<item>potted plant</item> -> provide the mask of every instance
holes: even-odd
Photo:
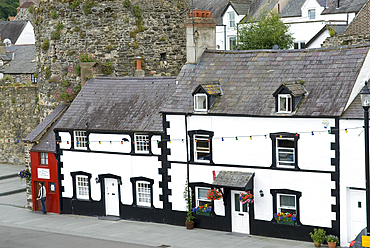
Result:
[[[250,204],[254,202],[254,198],[253,194],[249,193],[251,192],[249,191],[246,193],[241,193],[239,199],[239,201],[243,204]]]
[[[183,194],[184,200],[185,198],[187,214],[185,223],[187,229],[193,229],[194,225],[194,221],[195,217],[193,214],[192,207],[192,196],[189,191],[188,185],[188,181],[186,181],[185,188]]]
[[[314,241],[315,247],[320,247],[321,243],[325,240],[326,231],[323,231],[325,230],[319,228],[319,229],[314,228],[314,233],[310,232],[311,239]]]
[[[329,248],[335,248],[337,244],[338,242],[339,244],[339,240],[338,237],[337,237],[334,235],[328,235],[327,237],[326,235],[326,240],[328,244]]]
[[[220,193],[217,189],[212,189],[208,191],[207,194],[207,199],[212,201],[221,199],[222,197],[221,191]]]

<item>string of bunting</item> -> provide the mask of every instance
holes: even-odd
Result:
[[[297,136],[301,134],[311,134],[312,136],[316,134],[326,133],[331,134],[332,132],[339,131],[343,131],[348,134],[349,130],[363,129],[365,127],[363,126],[359,127],[356,127],[340,129],[331,129],[329,130],[325,127],[326,130],[314,131],[297,132],[296,135]],[[234,136],[212,137],[213,141],[217,139],[223,141],[233,139],[237,140],[242,139],[246,138],[251,140],[256,137],[262,137],[267,138],[270,136],[267,134],[257,134],[255,135],[248,135]],[[121,139],[123,140],[109,141],[103,141],[105,140],[96,141],[82,142],[87,144],[96,143],[100,144],[105,143],[110,143],[110,144],[119,142],[119,143],[123,144],[130,141],[126,138]],[[8,144],[13,143],[20,143],[23,142],[19,140],[5,139],[0,139],[0,143]],[[156,140],[157,143],[164,142],[168,142],[170,143],[174,141],[178,141],[185,142],[185,139],[166,139],[162,140]],[[74,141],[58,141],[55,143],[59,144],[62,143],[71,144],[69,143],[74,143]],[[37,143],[35,144],[43,143],[49,143],[46,141],[37,141],[33,143]],[[148,141],[146,141],[142,142],[146,145],[148,144]],[[79,140],[76,144],[80,144]],[[362,131],[358,136],[364,131],[362,130]],[[211,139],[206,140],[209,142],[210,140]],[[30,143],[28,140],[26,143]],[[132,142],[133,145],[136,142]],[[199,140],[203,140],[204,139],[199,139]],[[198,140],[195,140],[196,143]]]

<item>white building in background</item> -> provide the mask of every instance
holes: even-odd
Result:
[[[290,31],[293,35],[294,39],[294,49],[311,48],[319,48],[326,38],[330,36],[329,29],[333,29],[338,33],[342,33],[347,25],[351,22],[367,1],[365,0],[337,0],[333,1],[325,0],[290,0],[280,13],[283,22],[290,25]]]

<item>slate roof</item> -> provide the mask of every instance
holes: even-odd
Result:
[[[15,58],[0,68],[0,72],[10,74],[18,74],[22,73],[31,74],[36,72],[36,64],[35,57],[36,59],[35,49],[35,45],[24,45],[15,51],[14,57]]]
[[[358,46],[347,46],[339,48],[326,48],[295,50],[270,50],[226,51],[206,50],[198,64],[188,64],[183,67],[178,76],[179,84],[174,93],[167,102],[162,111],[172,113],[193,113],[193,100],[192,93],[198,84],[219,81],[223,94],[208,112],[209,114],[259,116],[275,116],[275,100],[272,95],[283,82],[302,81],[309,94],[303,97],[297,110],[294,114],[298,116],[341,116],[354,84],[357,78],[369,49],[365,44]]]
[[[280,16],[284,18],[291,17],[295,17],[302,16],[301,9],[302,5],[304,4],[306,0],[290,0],[282,10],[281,9]]]
[[[17,21],[4,21],[0,22],[0,34],[2,41],[7,38],[11,40],[12,44],[15,44],[21,34],[23,30],[27,24],[28,21],[26,20],[21,20]]]
[[[34,143],[38,141],[40,142],[34,145],[31,150],[33,151],[54,152],[56,151],[55,138],[55,134],[53,131],[60,118],[68,107],[66,104],[60,104],[33,130],[31,132],[23,141],[25,142],[29,141]]]
[[[200,84],[200,85],[204,90],[206,92],[210,95],[220,95],[221,93],[222,92],[219,84]]]
[[[250,0],[232,0],[234,1],[230,1],[230,3],[238,15],[244,16],[249,14],[249,13],[251,2]]]
[[[221,187],[237,188],[248,189],[253,189],[253,180],[254,174],[252,173],[243,172],[235,171],[220,171],[219,173],[212,184]]]
[[[89,80],[84,86],[80,92],[61,119],[56,128],[60,129],[85,130],[88,122],[88,130],[121,131],[134,131],[157,132],[163,132],[162,118],[159,112],[165,102],[174,91],[176,84],[175,77],[120,78],[114,78],[102,77]]]
[[[279,1],[277,0],[253,0],[250,6],[250,13],[244,21],[246,21],[252,19],[259,20],[260,15],[265,11],[269,12],[276,4]]]
[[[341,0],[340,2],[340,6],[341,7],[337,8],[337,0],[327,0],[328,2],[328,8],[323,11],[322,14],[328,14],[347,13],[355,13],[359,12],[364,5],[369,1],[367,0]]]
[[[307,92],[304,86],[304,85],[299,82],[289,82],[281,84],[283,85],[287,88],[292,95],[296,97],[296,96],[300,96],[306,94],[304,93],[308,93]],[[275,90],[274,94],[276,92]]]

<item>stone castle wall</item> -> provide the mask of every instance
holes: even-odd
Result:
[[[37,126],[40,121],[38,113],[38,89],[36,85],[30,86],[20,86],[16,87],[12,86],[0,86],[0,155],[0,164],[24,164],[25,162],[24,148],[23,139]]]
[[[38,82],[40,90],[40,106],[42,115],[46,116],[56,104],[51,96],[61,80],[69,80],[73,85],[79,84],[81,80],[74,70],[79,63],[78,57],[81,52],[91,54],[101,63],[105,61],[110,62],[112,71],[107,73],[111,76],[134,76],[136,56],[142,57],[142,65],[146,77],[155,74],[177,75],[181,68],[186,62],[186,31],[184,23],[190,12],[189,0],[144,0],[80,1],[43,1],[34,7],[32,15],[32,21],[35,29],[38,71]],[[44,45],[49,41],[49,46]]]
[[[322,47],[335,47],[347,45],[355,45],[366,44],[370,43],[370,35],[354,35],[341,34],[330,37],[326,38],[326,39],[322,45]]]

